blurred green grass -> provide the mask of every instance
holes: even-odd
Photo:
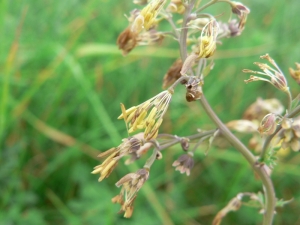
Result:
[[[122,137],[126,137],[126,130],[123,122],[115,119],[120,113],[119,103],[123,102],[127,106],[136,105],[160,92],[163,75],[178,55],[176,45],[167,39],[165,45],[153,48],[139,48],[124,58],[115,46],[116,37],[128,25],[125,16],[133,7],[131,1],[102,0],[34,1],[26,0],[17,2],[2,0],[0,4],[0,81],[1,85],[0,130],[1,150],[0,169],[0,224],[142,224],[195,224],[210,224],[215,214],[232,198],[239,192],[257,192],[261,190],[260,182],[256,180],[245,160],[233,149],[224,150],[212,149],[206,158],[202,150],[196,155],[197,162],[190,178],[175,172],[171,165],[180,152],[179,147],[174,147],[164,153],[164,158],[154,165],[149,179],[136,200],[134,216],[128,220],[117,214],[119,206],[111,204],[110,199],[120,191],[113,184],[125,174],[138,168],[143,162],[129,168],[120,164],[116,171],[105,181],[98,184],[96,176],[89,173],[98,162],[95,158],[98,152],[119,144]],[[285,96],[265,83],[243,84],[247,76],[240,71],[245,68],[254,69],[252,62],[259,60],[259,55],[269,52],[286,74],[295,61],[299,61],[299,25],[295,22],[300,4],[296,1],[247,1],[243,2],[252,9],[245,30],[239,38],[225,40],[218,50],[215,68],[206,79],[204,89],[206,96],[223,121],[228,121],[242,117],[243,110],[259,96],[266,98],[276,97],[285,102]],[[272,176],[278,198],[295,199],[292,203],[277,211],[274,224],[300,224],[299,212],[300,207],[299,174],[298,167],[300,156],[293,153],[280,161]],[[213,126],[198,104],[184,102],[184,90],[178,90],[174,96],[162,128],[163,132],[184,135],[194,134],[197,128],[208,128]],[[230,213],[223,224],[260,224],[261,218],[256,209],[243,207],[236,213]],[[212,7],[212,12],[219,16],[224,5]],[[290,80],[295,95],[300,89]]]

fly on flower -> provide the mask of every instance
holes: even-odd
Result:
[[[167,90],[162,92],[154,97],[141,104],[137,106],[132,107],[126,110],[124,105],[121,103],[122,114],[117,119],[124,119],[127,126],[128,132],[129,133],[135,132],[137,130],[144,130],[144,136],[145,140],[148,140],[156,138],[159,128],[162,123],[164,115],[170,103],[173,92],[173,90]]]

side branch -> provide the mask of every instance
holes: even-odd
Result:
[[[204,109],[211,119],[217,126],[220,130],[223,136],[242,154],[246,159],[253,169],[258,175],[262,181],[263,185],[265,188],[265,194],[266,200],[265,207],[265,211],[263,225],[271,225],[273,220],[274,212],[276,201],[274,189],[272,182],[269,176],[265,170],[258,163],[255,157],[245,145],[232,133],[218,117],[213,110],[207,101],[204,94],[199,101]]]

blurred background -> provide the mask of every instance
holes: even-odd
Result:
[[[131,1],[103,0],[72,0],[58,1],[42,0],[38,1],[26,0],[20,1],[0,0],[0,89],[1,95],[0,116],[0,194],[0,224],[73,224],[143,224],[147,225],[164,224],[210,224],[217,212],[221,209],[239,192],[258,192],[262,190],[260,181],[256,179],[248,164],[234,148],[220,149],[212,148],[206,157],[201,147],[195,157],[196,163],[189,178],[174,170],[172,163],[182,152],[179,146],[175,146],[164,152],[164,158],[153,165],[149,179],[138,195],[135,204],[135,210],[132,219],[124,219],[122,214],[118,214],[119,206],[111,203],[111,199],[121,191],[114,185],[122,176],[143,166],[145,158],[129,167],[121,163],[108,179],[98,184],[98,175],[91,175],[92,168],[101,162],[95,157],[99,152],[118,145],[127,134],[124,122],[116,119],[120,112],[120,101],[128,107],[139,104],[162,91],[162,77],[180,53],[175,42],[166,38],[163,45],[150,48],[139,47],[125,58],[115,45],[118,35],[128,24],[124,14],[128,14],[135,7]],[[274,58],[288,78],[295,97],[300,88],[289,78],[288,67],[295,67],[294,62],[300,62],[299,44],[300,30],[297,20],[300,4],[297,0],[274,1],[246,0],[242,2],[251,9],[245,29],[241,36],[231,39],[226,39],[217,51],[214,69],[205,81],[204,91],[212,106],[224,122],[241,118],[245,109],[258,98],[277,98],[286,104],[286,96],[267,83],[260,82],[247,84],[243,83],[249,76],[240,71],[245,68],[256,69],[252,62],[261,61],[258,56],[268,53]],[[287,151],[280,159],[272,175],[277,197],[286,200],[294,198],[293,202],[278,210],[273,224],[300,224],[299,210],[300,206],[300,154]],[[186,103],[184,88],[178,86],[160,131],[184,136],[194,134],[198,128],[209,129],[214,127],[197,102]],[[238,212],[229,214],[222,224],[261,224],[262,218],[257,209],[243,206]],[[226,22],[230,9],[224,2],[206,11],[219,16]]]

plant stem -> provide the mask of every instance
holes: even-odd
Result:
[[[187,34],[188,30],[187,23],[190,15],[195,3],[195,0],[191,0],[191,1],[186,7],[186,12],[185,10],[182,26],[182,30],[181,30],[179,43],[180,47],[180,53],[182,60],[183,63],[187,56],[186,42],[187,40]]]
[[[211,1],[207,3],[201,7],[196,10],[196,13],[200,12],[211,5],[215,4],[213,3],[222,2],[228,2],[230,5],[230,1],[228,0],[211,0]]]
[[[265,188],[265,198],[266,196],[265,211],[263,225],[271,225],[273,220],[275,205],[276,201],[275,194],[272,182],[269,176],[263,167],[258,165],[256,158],[254,156],[236,136],[228,129],[218,117],[213,110],[207,101],[204,95],[199,99],[203,107],[207,114],[218,127],[225,138],[242,154],[260,178]]]
[[[174,138],[173,140],[168,143],[159,146],[160,151],[167,148],[179,143],[183,137],[180,137],[168,134],[158,134],[162,136],[159,137],[165,137],[163,136],[170,138]],[[185,138],[190,139],[188,140],[193,140],[205,137],[205,136],[209,136],[213,134],[216,130],[209,130],[211,131],[207,131],[203,132],[188,136],[184,137]]]
[[[287,92],[288,98],[288,107],[287,112],[290,113],[292,104],[292,96],[290,91]]]

